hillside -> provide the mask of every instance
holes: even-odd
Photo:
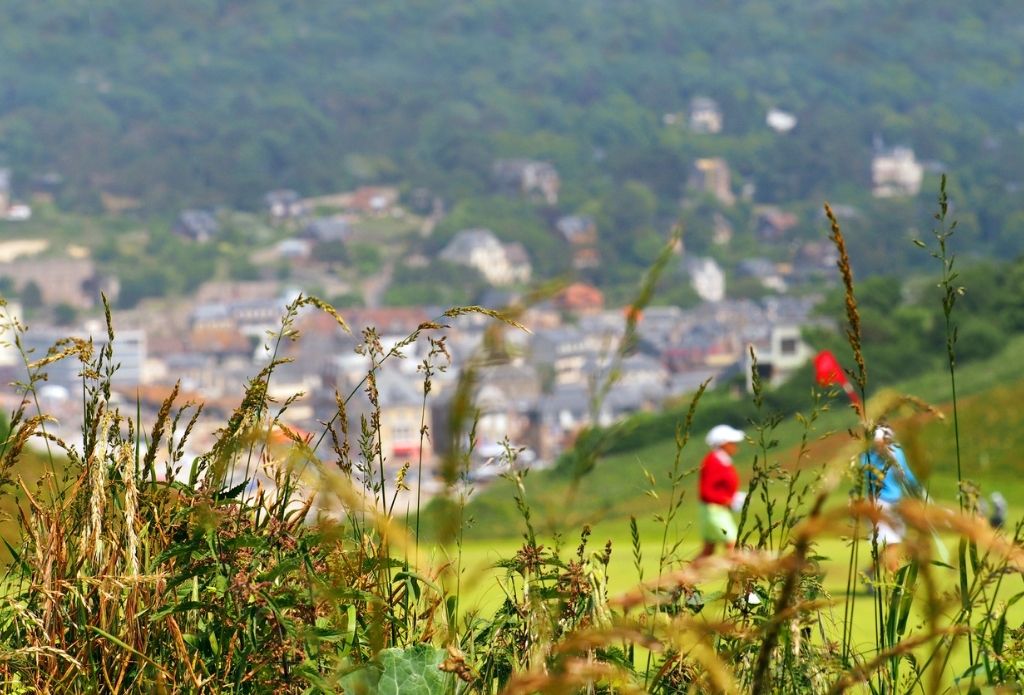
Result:
[[[631,514],[647,522],[654,514],[666,512],[669,489],[667,479],[677,448],[671,436],[624,451],[617,451],[600,459],[594,469],[584,476],[574,494],[569,474],[556,470],[532,473],[526,477],[527,495],[537,526],[549,531],[605,521],[626,522]],[[1019,499],[1021,465],[1019,452],[1024,445],[1024,416],[1016,406],[1024,394],[1024,338],[1018,337],[992,358],[962,368],[958,374],[961,459],[965,478],[979,485],[985,495],[999,489],[1009,500]],[[869,400],[869,415],[876,418],[900,396],[911,395],[935,406],[945,417],[917,413],[907,405],[890,417],[914,463],[935,498],[951,503],[956,499],[956,462],[948,374],[936,371],[913,380],[891,385]],[[808,434],[807,455],[798,463],[803,424],[791,416],[766,433],[766,440],[778,442],[768,450],[768,460],[789,471],[802,467],[807,480],[823,466],[843,468],[857,449],[847,430],[858,427],[856,417],[843,400],[837,400],[813,422]],[[474,496],[466,512],[474,520],[467,534],[472,537],[513,536],[521,533],[522,522],[511,498],[512,484],[503,480]],[[689,471],[682,484],[685,496],[679,517],[680,533],[695,519],[695,471],[704,453],[703,436],[708,424],[696,417],[693,437],[683,451],[681,471]],[[744,487],[750,479],[751,465],[760,452],[747,444],[737,460]],[[755,426],[733,417],[734,424],[743,425],[748,434],[757,438]],[[780,479],[772,483],[782,495],[786,484]],[[708,402],[715,410],[722,411],[713,394]],[[675,411],[680,423],[685,419],[685,408]],[[759,421],[766,422],[771,411],[766,409]],[[810,418],[810,400],[802,415]],[[1011,510],[1011,518],[1020,516],[1020,508]],[[645,477],[645,469],[653,476],[654,485]],[[839,491],[833,496],[839,500],[846,496]]]
[[[299,7],[271,0],[194,2],[2,4],[0,75],[0,165],[12,167],[15,191],[55,194],[62,207],[96,211],[104,200],[166,215],[182,207],[226,205],[255,211],[267,190],[288,187],[313,196],[364,183],[390,182],[435,192],[452,207],[490,195],[492,164],[500,157],[530,157],[554,163],[562,180],[558,211],[592,213],[624,268],[642,267],[672,218],[695,157],[723,157],[731,167],[735,192],[750,183],[753,203],[785,204],[801,214],[803,236],[814,234],[821,199],[853,204],[860,233],[849,240],[854,259],[870,270],[917,259],[905,248],[906,234],[892,232],[917,227],[926,215],[917,199],[873,201],[868,193],[873,146],[906,144],[933,170],[951,173],[962,226],[978,253],[1016,253],[1023,249],[1024,209],[1005,192],[1016,190],[1024,164],[1024,136],[1019,129],[1024,87],[1018,77],[1024,58],[1024,9],[1018,2],[827,2],[739,0],[711,5],[693,0],[631,4],[579,0],[476,3],[426,1],[359,4],[312,0]],[[709,96],[721,106],[724,128],[715,136],[671,126],[665,117],[686,111],[697,96]],[[690,211],[688,244],[697,251],[709,245],[711,210]],[[791,133],[774,133],[764,122],[769,108],[783,109],[799,119]],[[516,211],[537,244],[548,213]],[[461,210],[464,224],[492,223],[493,206]],[[750,209],[742,205],[724,214],[741,232],[749,221]],[[927,180],[922,193],[925,210],[934,189]]]

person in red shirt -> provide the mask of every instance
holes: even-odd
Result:
[[[717,544],[722,543],[728,552],[732,550],[737,540],[738,528],[731,512],[742,506],[745,495],[739,492],[739,477],[731,458],[738,450],[739,444],[745,440],[745,433],[725,424],[712,427],[706,438],[710,450],[704,458],[700,469],[699,484],[700,510],[700,529],[703,546],[698,559],[709,557],[714,553]]]

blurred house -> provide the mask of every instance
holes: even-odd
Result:
[[[106,326],[99,321],[92,321],[79,330],[51,327],[39,327],[26,331],[22,337],[22,345],[28,353],[30,361],[40,360],[59,341],[68,338],[77,338],[93,341],[93,359],[109,344]],[[145,332],[138,329],[117,329],[112,346],[113,356],[110,364],[119,365],[112,377],[112,383],[124,385],[142,384],[144,367],[147,360],[147,341]],[[47,365],[43,370],[48,376],[49,383],[73,389],[81,389],[83,365],[77,357],[68,357]]]
[[[556,227],[566,241],[573,246],[592,245],[597,243],[597,230],[595,221],[589,216],[578,215],[562,216],[556,223]]]
[[[797,124],[797,117],[793,114],[777,108],[770,108],[766,115],[766,124],[774,131],[778,133],[789,133]]]
[[[557,205],[560,186],[560,178],[553,165],[547,162],[525,159],[501,159],[494,163],[492,171],[495,182],[502,189],[537,198],[551,205]]]
[[[249,339],[236,326],[228,326],[206,325],[197,327],[189,332],[187,344],[189,350],[199,355],[209,355],[222,360],[232,356],[239,357],[249,357],[253,351],[253,346]]]
[[[776,386],[784,382],[797,370],[805,365],[813,355],[813,350],[803,341],[800,326],[791,324],[779,324],[772,327],[766,341],[750,344],[757,359],[757,368],[758,374],[764,384],[770,386]],[[748,349],[744,354],[744,372],[747,376],[747,391],[753,391],[753,379],[752,374],[753,360]]]
[[[223,301],[213,301],[197,304],[191,312],[190,323],[192,330],[227,329],[235,330],[246,336],[259,340],[265,339],[268,333],[272,333],[280,329],[282,320],[285,314],[288,302],[283,296],[268,298],[238,299]]]
[[[355,458],[358,454],[363,422],[371,423],[375,417],[379,417],[379,431],[369,444],[375,448],[379,445],[379,455],[383,457],[385,466],[393,470],[407,461],[415,463],[419,458],[421,442],[424,466],[430,466],[433,456],[433,446],[432,437],[420,434],[425,421],[430,424],[430,409],[434,402],[429,396],[425,405],[422,384],[389,368],[384,368],[377,372],[375,381],[377,406],[371,402],[364,388],[355,390],[347,405],[348,427],[351,449]],[[349,393],[352,385],[347,385],[343,392]],[[375,469],[378,465],[378,460],[370,462]]]
[[[223,302],[241,300],[265,300],[277,298],[281,293],[280,283],[276,281],[260,281],[208,281],[201,284],[195,291],[194,301],[198,304],[213,302]]]
[[[383,307],[379,308],[352,308],[345,311],[345,317],[354,334],[358,335],[367,327],[374,328],[378,336],[408,336],[422,324],[432,318],[431,314],[422,307]]]
[[[554,305],[563,311],[578,315],[595,313],[604,310],[604,294],[596,287],[580,281],[569,285],[559,292],[553,299]]]
[[[399,198],[399,190],[395,187],[371,186],[363,186],[351,192],[345,204],[346,209],[356,214],[379,216],[390,214],[396,210]]]
[[[7,221],[25,221],[31,219],[32,215],[32,208],[26,204],[18,202],[10,204],[4,217]]]
[[[312,254],[313,249],[311,241],[304,239],[290,238],[281,240],[273,248],[274,252],[278,258],[290,260],[299,260],[308,259]]]
[[[691,100],[688,123],[690,130],[696,133],[707,134],[715,134],[720,133],[723,127],[723,118],[722,113],[716,101],[708,97],[698,96]]]
[[[598,365],[606,365],[620,344],[622,336],[621,329],[593,325],[587,326],[566,326],[537,330],[532,337],[529,347],[529,361],[550,377],[550,383],[555,385],[564,384],[587,385],[588,375]]]
[[[306,427],[310,427],[316,424],[313,394],[323,385],[323,379],[320,374],[297,362],[286,362],[275,367],[267,383],[267,396],[277,403],[289,402],[288,408],[279,415],[282,421]]]
[[[296,191],[288,189],[280,189],[267,192],[264,197],[264,204],[267,211],[272,220],[277,221],[293,220],[305,216],[309,208]]]
[[[181,212],[171,230],[177,235],[194,242],[203,243],[208,242],[217,236],[221,230],[220,224],[210,211],[196,209],[189,209]]]
[[[788,288],[784,277],[777,264],[768,259],[760,257],[742,259],[736,266],[737,275],[741,277],[749,277],[757,279],[763,287],[781,293],[786,292]]]
[[[684,269],[690,277],[691,285],[700,297],[706,301],[713,302],[722,300],[725,295],[725,273],[714,259],[705,257],[686,257],[683,262]]]
[[[837,264],[840,256],[833,243],[829,241],[806,241],[797,249],[793,263],[793,275],[799,278],[811,278],[823,275],[837,276]]]
[[[532,273],[532,269],[524,248],[519,244],[502,244],[490,229],[477,228],[459,231],[441,252],[438,258],[448,262],[475,268],[491,284],[500,286],[528,282]]]
[[[687,185],[690,190],[698,193],[710,195],[723,205],[732,206],[735,202],[735,196],[731,189],[731,176],[728,164],[723,158],[700,158],[694,162]]]
[[[722,246],[726,246],[731,242],[734,235],[734,230],[731,223],[720,211],[715,211],[712,216],[712,241],[715,245]]]
[[[784,238],[789,230],[797,226],[799,219],[795,214],[784,211],[776,206],[758,206],[754,209],[755,223],[755,232],[759,240],[769,242],[778,241]]]
[[[527,251],[524,245],[518,242],[511,242],[504,245],[506,263],[508,264],[511,277],[511,282],[501,284],[524,284],[530,281],[532,274],[532,265]]]
[[[6,306],[0,307],[0,368],[4,367],[21,366],[23,361],[15,343],[16,333],[15,327],[21,320],[23,316],[22,307],[16,300],[8,300]]]
[[[335,242],[346,242],[351,238],[353,231],[349,216],[335,215],[327,217],[319,217],[312,220],[303,228],[299,235],[301,239],[308,240],[316,243]]]
[[[10,170],[6,168],[0,168],[0,218],[10,221],[24,221],[30,219],[32,215],[32,210],[30,206],[22,202],[16,201],[13,196]]]
[[[878,153],[874,157],[872,161],[872,173],[873,195],[877,197],[891,197],[914,196],[919,193],[923,179],[923,166],[916,160],[913,150],[908,147],[895,147],[890,150]]]
[[[569,245],[572,253],[572,264],[575,269],[593,268],[600,266],[600,257],[597,247],[598,235],[595,221],[590,216],[573,215],[561,217],[556,224],[556,228]]]
[[[400,195],[397,187],[387,186],[362,186],[355,190],[312,197],[304,199],[303,203],[307,211],[321,211],[325,210],[342,211],[358,217],[373,216],[398,215],[404,212],[398,205]]]

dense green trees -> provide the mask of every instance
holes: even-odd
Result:
[[[648,153],[644,174],[659,192],[667,192],[685,162],[706,143],[667,138],[660,123],[661,113],[680,110],[698,92],[717,98],[724,110],[726,137],[764,133],[764,110],[772,104],[795,110],[802,120],[790,136],[753,143],[739,167],[760,174],[767,197],[798,198],[840,182],[864,180],[867,151],[873,135],[917,145],[924,155],[957,168],[975,157],[969,148],[991,135],[1001,140],[1002,161],[989,165],[1004,172],[1019,171],[1019,138],[1013,136],[1023,95],[1016,75],[1024,53],[1016,31],[1022,10],[1009,0],[973,5],[949,1],[890,4],[744,0],[713,7],[693,0],[667,5],[526,1],[453,6],[434,0],[347,5],[315,0],[295,9],[268,0],[216,3],[194,0],[181,3],[62,5],[48,9],[4,1],[4,57],[0,59],[5,95],[0,111],[5,155],[24,177],[56,166],[74,190],[108,187],[158,204],[213,201],[254,206],[264,190],[286,184],[312,193],[363,180],[415,177],[450,194],[483,188],[492,158],[511,154],[552,158],[570,179],[609,169],[622,179],[636,179],[639,167],[621,160]]]
[[[442,307],[448,307],[472,304],[486,284],[476,270],[467,266],[448,263],[440,263],[441,269],[411,268],[403,267],[395,276],[394,280],[385,292],[383,300],[386,305],[422,305]],[[437,276],[445,277],[445,282],[438,282]]]
[[[863,351],[870,371],[869,380],[871,387],[878,387],[942,366],[947,361],[945,327],[941,307],[941,292],[932,278],[874,277],[857,282],[856,295],[861,320]],[[958,299],[954,323],[957,329],[956,356],[959,364],[989,357],[1005,345],[1008,336],[1024,331],[1024,313],[1020,299],[1024,294],[1024,256],[1014,261],[964,264],[955,283],[965,289]],[[835,331],[815,329],[807,331],[807,338],[814,347],[833,349],[844,364],[853,364],[852,355],[844,336]],[[839,290],[834,290],[818,308],[819,314],[833,319],[841,326],[845,320],[844,298]]]
[[[134,307],[141,299],[192,292],[201,283],[214,277],[217,270],[218,256],[227,256],[229,275],[238,279],[253,279],[259,271],[245,259],[232,255],[224,250],[219,254],[207,245],[190,242],[173,235],[166,229],[155,228],[149,231],[141,248],[129,248],[122,244],[104,245],[104,260],[121,282],[117,302],[119,307]]]
[[[288,187],[311,195],[381,181],[426,188],[443,197],[453,212],[438,238],[469,225],[491,227],[505,240],[525,243],[541,276],[564,272],[567,254],[550,228],[557,215],[583,211],[598,218],[604,256],[616,263],[588,277],[613,290],[633,279],[680,214],[700,249],[702,221],[678,206],[694,158],[719,155],[730,163],[734,190],[751,183],[754,202],[814,211],[825,200],[854,206],[861,216],[851,223],[850,249],[860,273],[878,272],[898,262],[919,262],[906,243],[928,215],[931,186],[917,200],[875,201],[868,193],[873,142],[911,145],[921,159],[948,173],[964,236],[978,254],[1005,256],[1024,252],[1024,206],[1016,195],[1024,168],[1024,85],[1018,75],[1024,60],[1024,7],[1013,0],[993,0],[982,5],[942,0],[897,3],[748,0],[632,4],[534,0],[455,4],[433,0],[353,4],[314,0],[296,8],[268,0],[245,2],[61,3],[53,7],[3,0],[0,67],[0,164],[13,167],[16,192],[30,190],[47,171],[63,175],[57,203],[89,213],[101,209],[101,192],[139,199],[147,214],[220,204],[256,210],[266,189]],[[490,166],[499,157],[533,157],[553,162],[563,179],[558,209],[496,198]],[[716,98],[723,111],[723,133],[705,136],[662,121],[663,114],[684,112],[696,94]],[[777,105],[800,118],[794,131],[779,135],[765,126],[765,111]],[[145,288],[137,267],[125,279],[130,293],[176,280],[167,278]],[[750,207],[733,213],[738,235],[750,231]],[[812,213],[802,219],[801,233],[821,232],[825,224]],[[253,271],[238,261],[234,274],[248,277]],[[783,247],[758,252],[782,257]]]

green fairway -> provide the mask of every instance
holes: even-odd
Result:
[[[830,604],[820,611],[810,637],[816,644],[826,640],[839,644],[845,612],[852,614],[851,649],[860,658],[869,660],[877,654],[877,628],[876,597],[868,593],[862,574],[857,579],[851,607],[846,605],[846,584],[850,553],[849,541],[837,538],[824,538],[815,544],[812,554],[822,557],[820,566],[824,574],[823,586]],[[487,541],[471,540],[462,547],[461,564],[463,568],[461,613],[488,616],[501,604],[513,583],[505,569],[496,566],[499,561],[512,557],[523,542],[510,538]],[[613,599],[637,587],[640,582],[639,572],[633,558],[629,527],[616,522],[607,522],[594,526],[590,549],[597,552],[610,539],[613,549],[609,571],[608,592]],[[958,579],[957,571],[951,567],[935,566],[932,573],[945,600],[942,622],[949,623],[957,612],[954,597]],[[658,577],[658,557],[661,539],[650,524],[646,524],[641,539],[643,580],[648,582]],[[951,683],[967,664],[966,640],[959,640],[942,679]],[[923,609],[924,593],[919,585],[919,594],[909,620],[911,634],[920,634],[925,630]],[[1001,588],[999,605],[1024,589],[1024,578],[1015,572],[1008,576]],[[723,617],[724,603],[721,598],[709,601],[698,616],[712,621]],[[697,587],[707,596],[722,592],[727,584],[723,576]],[[681,548],[681,556],[689,558],[696,556],[699,546],[695,534],[687,533],[687,540]],[[1008,625],[1020,625],[1024,620],[1024,605],[1017,603],[1008,613]],[[858,567],[863,571],[870,566],[869,544],[860,545]],[[572,555],[578,538],[565,537],[563,557]],[[956,538],[947,538],[943,541],[955,556]],[[920,658],[927,655],[928,647],[920,647],[914,651]],[[523,590],[517,576],[514,585],[517,591]],[[681,563],[674,563],[667,570],[678,568]]]

